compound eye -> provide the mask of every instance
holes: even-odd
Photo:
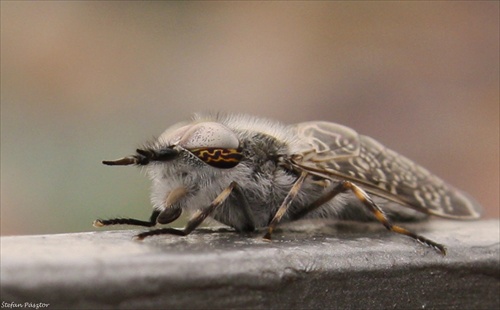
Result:
[[[212,122],[205,122],[191,125],[187,130],[183,132],[182,138],[179,140],[178,145],[186,149],[205,148],[220,148],[235,149],[239,147],[239,141],[235,134],[228,128],[220,123]]]
[[[210,122],[205,122],[203,123],[195,124],[186,131],[180,140],[179,145],[188,150],[204,162],[214,167],[221,168],[231,168],[237,165],[240,161],[242,157],[241,150],[239,147],[239,141],[234,133],[228,128],[220,123]]]
[[[190,149],[189,151],[200,159],[207,164],[214,167],[223,169],[232,168],[236,166],[241,160],[243,156],[242,155],[241,148],[233,149],[235,148],[197,148],[195,149]]]
[[[192,124],[179,124],[168,130],[160,136],[160,140],[167,142],[170,145],[177,145],[187,150],[196,156],[208,165],[219,168],[231,168],[235,166],[241,161],[242,155],[239,141],[234,132],[222,124],[214,122],[203,122]]]

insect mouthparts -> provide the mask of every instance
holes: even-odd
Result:
[[[167,161],[175,158],[180,152],[171,147],[159,150],[147,149],[136,149],[137,154],[121,158],[116,160],[110,161],[102,161],[103,164],[108,165],[133,165],[131,164],[140,165],[146,165],[153,161]]]
[[[138,157],[143,157],[149,161],[165,161],[170,160],[176,157],[179,153],[180,152],[176,150],[171,147],[159,150],[147,149],[146,150],[138,149],[135,151],[140,155],[135,155]]]

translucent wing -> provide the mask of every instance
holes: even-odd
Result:
[[[458,219],[472,219],[480,217],[481,209],[480,205],[465,194],[447,184],[424,168],[420,166],[403,156],[385,147],[373,139],[362,135],[347,127],[327,122],[308,122],[295,125],[297,134],[302,141],[303,152],[293,159],[296,165],[314,174],[333,179],[340,179],[353,181],[370,193],[422,212],[439,216]]]

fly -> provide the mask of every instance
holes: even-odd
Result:
[[[174,222],[185,210],[193,213],[184,229],[160,228],[137,234],[138,239],[161,234],[188,235],[208,217],[212,218],[241,232],[250,231],[263,227],[267,228],[264,238],[269,240],[278,223],[306,218],[330,218],[352,220],[374,219],[380,222],[390,231],[408,236],[445,254],[447,249],[441,244],[394,224],[393,220],[422,219],[429,215],[460,220],[480,218],[481,208],[476,201],[405,157],[385,147],[373,139],[344,126],[329,122],[317,121],[286,125],[270,120],[243,115],[218,114],[214,115],[196,115],[192,121],[176,124],[132,155],[113,161],[102,161],[106,165],[135,165],[144,167],[152,182],[151,200],[153,205],[153,212],[148,221],[126,218],[95,220],[94,227],[122,224],[149,227]]]

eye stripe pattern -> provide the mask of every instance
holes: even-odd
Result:
[[[232,148],[198,148],[189,150],[190,152],[199,158],[204,162],[211,166],[224,169],[235,167],[241,160],[242,158],[241,148],[236,149]]]

